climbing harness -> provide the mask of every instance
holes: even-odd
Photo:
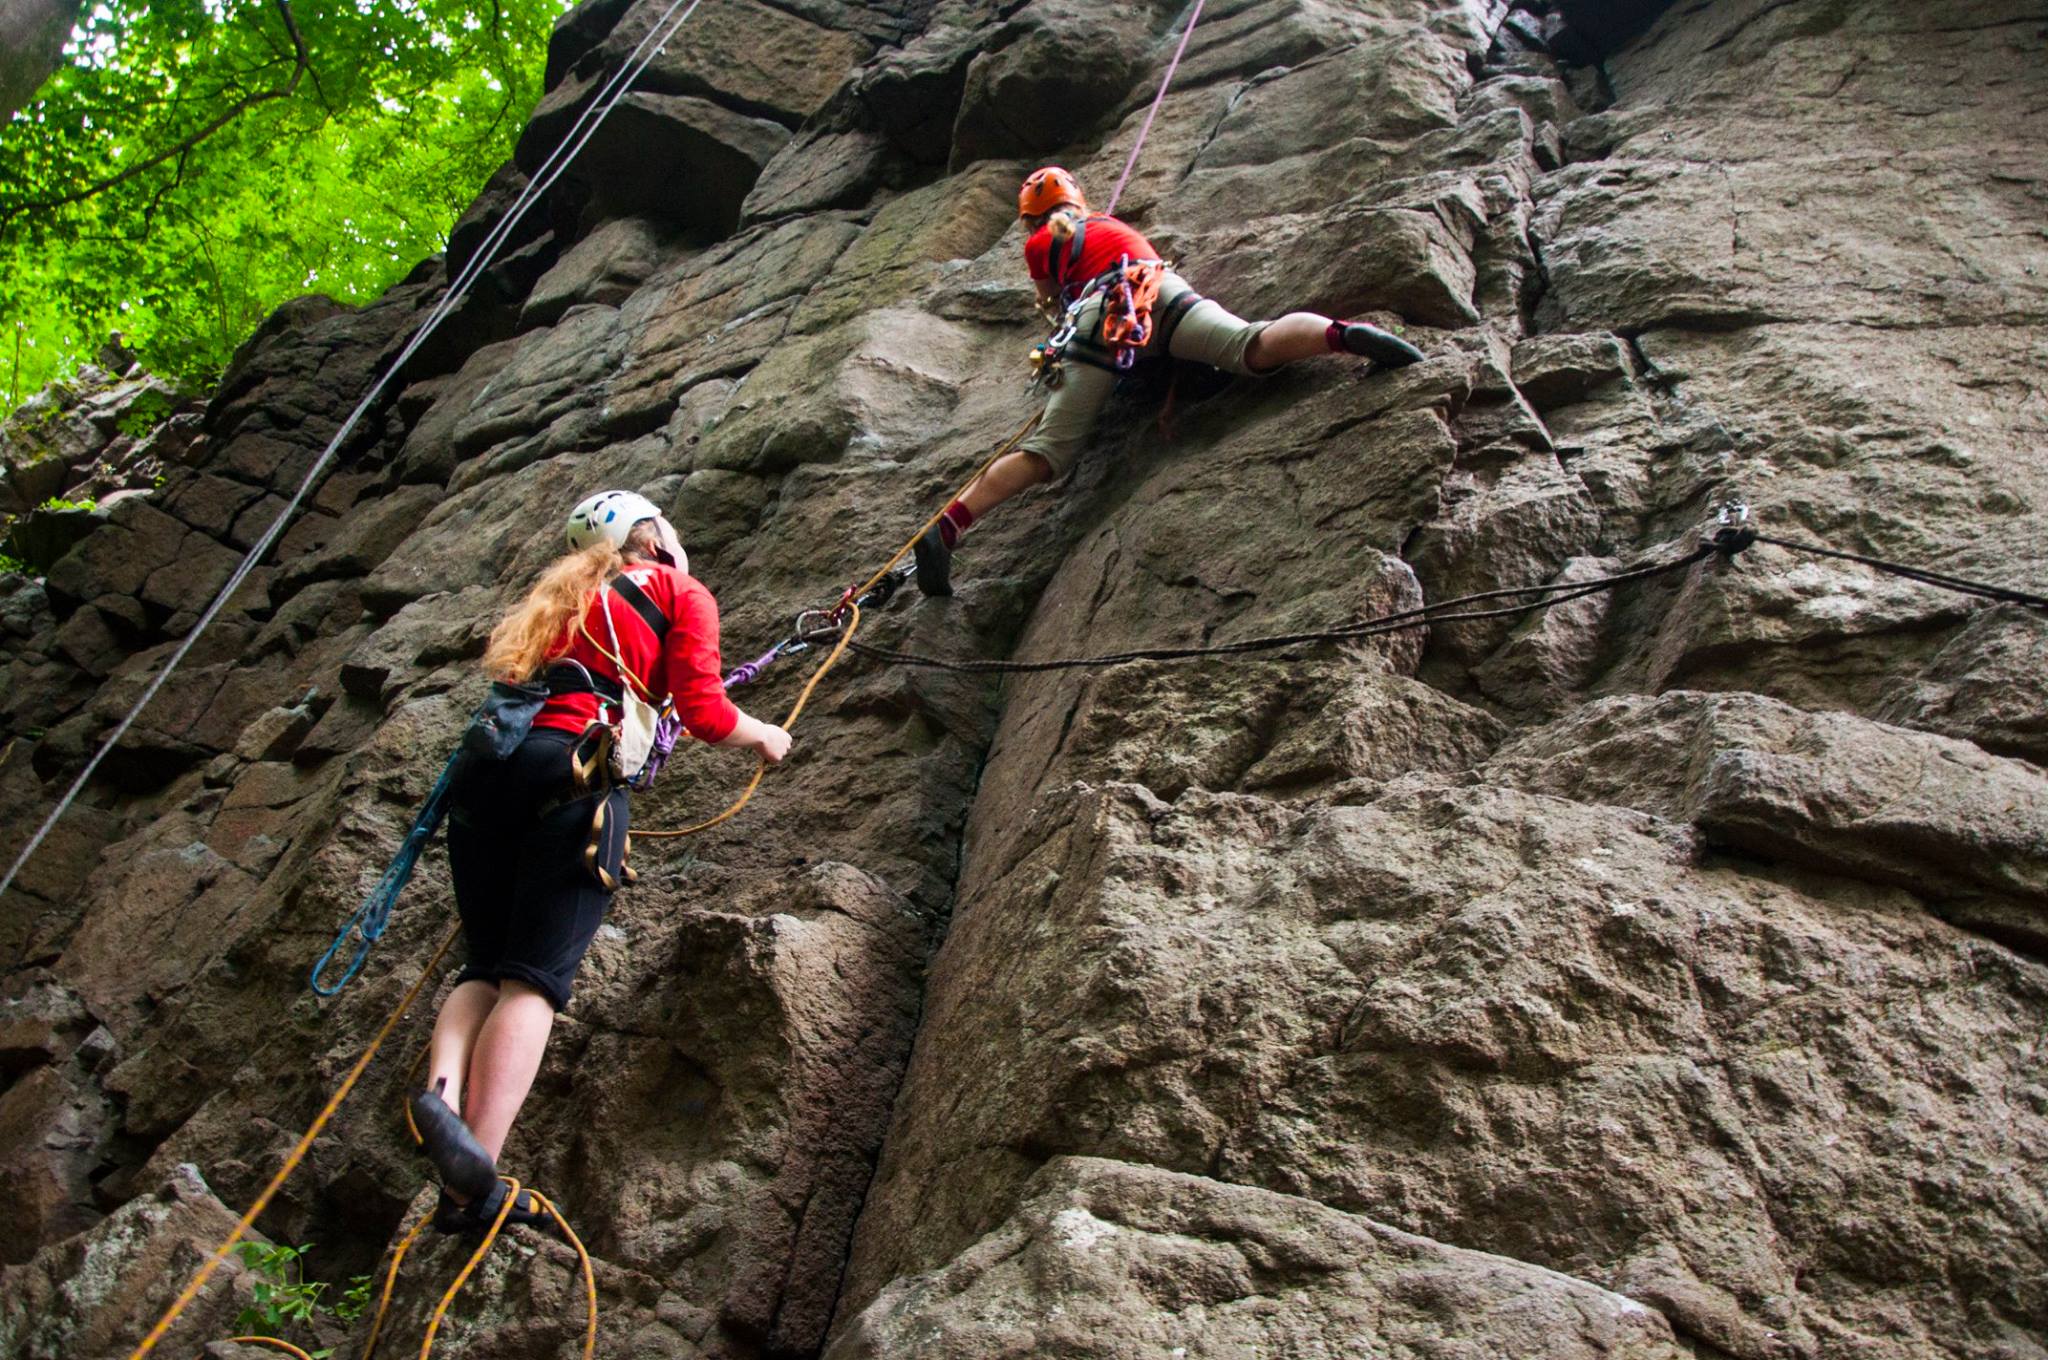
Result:
[[[1136,260],[1126,257],[1074,291],[1053,334],[1030,351],[1031,384],[1057,388],[1064,379],[1063,365],[1070,360],[1120,374],[1129,370],[1156,333],[1152,311],[1162,282],[1171,266],[1160,260]],[[1102,299],[1100,314],[1089,339],[1078,338],[1081,313],[1099,295]],[[1200,297],[1190,291],[1180,296],[1193,298],[1183,305],[1178,297],[1171,311],[1173,326]],[[1073,240],[1078,244],[1086,226],[1077,226]]]
[[[1151,341],[1153,333],[1152,311],[1166,267],[1160,260],[1133,261],[1125,257],[1105,289],[1100,334],[1105,344],[1113,350],[1117,367],[1124,370],[1135,360],[1137,352]]]
[[[602,740],[607,750],[606,766],[613,782],[633,787],[644,771],[655,744],[657,731],[664,719],[673,716],[673,708],[665,697],[657,699],[624,660],[609,602],[610,586],[599,586],[598,605],[605,618],[612,647],[608,649],[587,628],[587,611],[577,627],[585,641],[616,668],[623,681],[619,702],[613,707],[600,703],[599,717],[593,727],[603,729]],[[649,600],[648,609],[661,622],[658,628],[650,621],[658,642],[667,632],[667,621]],[[621,575],[621,598],[626,598],[625,587],[633,584]],[[609,707],[617,708],[617,719],[608,718]],[[632,594],[645,598],[636,586]]]

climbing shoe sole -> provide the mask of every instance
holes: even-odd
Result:
[[[465,1122],[435,1092],[423,1091],[412,1095],[411,1108],[424,1151],[434,1165],[443,1185],[456,1194],[473,1201],[486,1197],[499,1182],[494,1160],[487,1154]]]
[[[916,582],[921,593],[929,597],[944,597],[953,594],[950,578],[950,565],[951,551],[944,545],[938,524],[933,524],[915,541]]]
[[[1369,359],[1383,368],[1398,368],[1422,361],[1426,357],[1419,349],[1394,334],[1367,323],[1353,322],[1346,324],[1341,333],[1343,345],[1348,352]]]

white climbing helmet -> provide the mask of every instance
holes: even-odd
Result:
[[[633,525],[648,519],[662,519],[661,511],[651,501],[635,493],[621,490],[607,490],[587,497],[572,510],[567,520],[567,540],[571,551],[581,551],[607,538],[615,547],[622,547]]]

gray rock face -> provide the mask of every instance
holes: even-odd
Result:
[[[788,131],[772,121],[735,113],[714,102],[693,96],[635,93],[626,97],[600,127],[575,161],[572,168],[597,186],[602,210],[611,215],[643,214],[715,235],[725,235],[737,222],[741,205],[762,170],[788,140]]]
[[[1619,699],[1593,704],[1510,745],[1488,767],[1489,774],[1526,789],[1639,809],[1698,826],[1716,843],[1773,860],[1911,889],[1934,910],[1973,928],[2006,935],[2033,952],[2048,946],[2041,910],[2048,905],[2048,806],[2036,766],[1989,756],[1967,743],[1893,729],[1846,715],[1809,713],[1757,696],[1674,692],[1655,699]]]
[[[641,840],[503,1162],[559,1202],[593,1253],[606,1357],[1606,1356],[1754,1360],[2018,1360],[2048,1353],[2048,1097],[2037,1056],[2048,1009],[2048,795],[2043,618],[1763,544],[1558,605],[1227,658],[989,677],[842,659],[744,814],[685,844]],[[246,1204],[428,958],[451,919],[445,862],[430,850],[362,979],[330,1003],[306,995],[305,972],[384,866],[484,687],[474,665],[492,623],[559,551],[562,513],[592,489],[634,487],[668,509],[721,608],[726,663],[745,661],[873,569],[1031,412],[1021,359],[1036,338],[1013,195],[1030,163],[1059,161],[1105,198],[1171,54],[1181,8],[732,0],[697,15],[378,408],[0,908],[0,1220],[0,1350],[122,1355],[235,1206]],[[957,595],[867,610],[860,639],[937,657],[1035,660],[1306,633],[1452,596],[1593,580],[1688,553],[1734,495],[1767,533],[2048,591],[2038,370],[2045,340],[2040,15],[1998,0],[1524,6],[1211,0],[1119,207],[1207,294],[1253,319],[1304,307],[1399,326],[1427,361],[1389,374],[1322,359],[1258,380],[1165,375],[1114,400],[1073,476],[978,522],[956,560]],[[9,855],[294,489],[358,396],[662,6],[588,0],[557,27],[545,101],[438,261],[364,309],[301,299],[260,328],[189,427],[153,437],[164,485],[114,505],[37,580],[0,577],[0,853]],[[428,1021],[411,1015],[259,1227],[336,1285],[375,1267],[433,1199],[394,1111]],[[582,1280],[567,1249],[517,1232],[473,1276],[439,1343],[478,1360],[579,1354]],[[691,747],[634,806],[641,829],[700,821],[732,801],[749,762]],[[468,1249],[430,1240],[409,1256],[382,1346],[412,1347]],[[739,699],[767,718],[792,705],[817,652],[777,666]],[[228,1333],[229,1284],[174,1338],[187,1354]],[[130,438],[71,402],[93,450]]]
[[[234,1226],[235,1216],[220,1203],[193,1169],[185,1166],[151,1192],[136,1196],[98,1227],[45,1248],[24,1264],[0,1266],[0,1345],[23,1360],[50,1360],[79,1355],[109,1355],[130,1350],[176,1293],[180,1276],[198,1261],[195,1244],[217,1242]],[[165,1346],[190,1352],[212,1336],[223,1335],[251,1296],[244,1270],[232,1261],[223,1266],[217,1286],[196,1304],[164,1339]]]
[[[935,1357],[1204,1357],[1276,1352],[1423,1357],[1459,1350],[1521,1356],[1675,1360],[1685,1354],[1660,1316],[1637,1302],[1516,1262],[1443,1246],[1304,1199],[1123,1163],[1060,1157],[1034,1175],[1024,1202],[1005,1224],[937,1273],[900,1280],[856,1319],[826,1357],[853,1360],[912,1354]]]

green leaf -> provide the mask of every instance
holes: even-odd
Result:
[[[284,300],[312,291],[354,304],[371,300],[441,248],[454,221],[507,156],[539,92],[548,37],[567,0],[296,0],[287,8],[277,0],[98,0],[75,31],[66,62],[0,133],[0,410],[89,361],[109,330],[118,328],[152,370],[198,383],[212,379],[258,322]]]

